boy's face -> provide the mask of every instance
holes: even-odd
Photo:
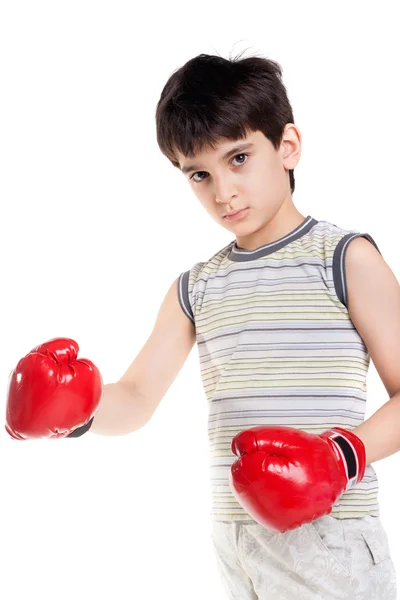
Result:
[[[201,150],[192,160],[177,152],[180,167],[195,195],[216,222],[235,234],[239,247],[254,249],[265,243],[266,227],[281,209],[288,216],[295,218],[294,211],[299,215],[292,202],[288,170],[294,169],[300,159],[301,149],[301,135],[295,124],[288,124],[285,128],[280,147],[277,151],[261,131],[249,132],[246,138],[235,141],[221,140],[215,150],[208,148]],[[228,219],[226,215],[246,208],[236,220]]]

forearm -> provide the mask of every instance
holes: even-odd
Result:
[[[375,462],[394,454],[400,450],[400,391],[391,397],[383,406],[364,422],[353,430],[353,433],[359,437],[364,443],[366,451],[366,465]]]
[[[148,409],[143,397],[132,388],[121,382],[117,382],[104,385],[102,396],[91,427],[89,431],[93,433],[108,436],[114,436],[125,435],[141,428],[147,423],[150,417]]]

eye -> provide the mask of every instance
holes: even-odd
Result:
[[[243,153],[239,154],[232,158],[235,159],[238,157],[242,157],[240,156],[244,157],[242,156],[248,157],[248,154]],[[242,164],[244,164],[244,162],[239,163]],[[247,162],[246,160],[245,162]]]
[[[204,179],[206,178],[203,178],[199,180],[194,179],[195,176],[200,174],[204,174],[208,175],[207,172],[201,171],[199,172],[195,172],[190,178],[190,180],[192,180],[196,183],[200,183]],[[239,162],[241,163],[237,166],[240,166],[246,162],[247,162],[248,154],[244,153],[241,153],[236,155],[231,159],[234,160],[239,157],[246,157],[246,160],[243,162]]]
[[[200,179],[200,181],[199,181],[193,178],[197,175],[206,173],[207,172],[203,172],[199,171],[201,172],[195,172],[190,178],[191,181],[192,179],[195,183],[199,183],[204,179]]]

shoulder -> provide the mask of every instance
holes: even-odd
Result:
[[[367,239],[363,237],[358,237],[350,241],[345,258],[345,263],[347,284],[349,300],[349,312],[357,310],[361,311],[370,304],[374,303],[374,308],[377,312],[379,306],[384,309],[385,302],[395,297],[398,304],[399,285],[393,272],[382,256],[377,247]]]
[[[215,252],[206,260],[199,262],[195,263],[187,273],[190,273],[190,277],[193,281],[197,278],[201,276],[205,276],[211,273],[216,271],[224,262],[226,258],[229,254],[232,248],[234,241],[228,244],[221,249]]]
[[[375,241],[370,234],[359,232],[361,230],[345,228],[334,224],[328,221],[319,221],[315,229],[316,234],[320,234],[326,251],[330,250],[333,255],[334,262],[341,262],[341,257],[346,256],[346,262],[353,262],[359,260],[368,260],[368,258],[374,256],[379,258],[380,252],[378,247]]]
[[[384,261],[377,247],[373,244],[367,238],[359,236],[360,237],[354,237],[350,242],[346,254],[346,264],[356,265],[364,264],[369,261],[375,261],[377,264]]]

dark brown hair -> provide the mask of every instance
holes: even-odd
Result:
[[[276,151],[280,145],[284,128],[287,123],[294,123],[293,113],[282,78],[282,67],[272,60],[256,56],[241,58],[226,59],[219,56],[201,54],[188,61],[171,75],[164,87],[157,105],[156,118],[157,142],[161,151],[171,162],[174,166],[180,168],[176,153],[176,149],[185,156],[191,158],[205,146],[215,149],[217,142],[222,139],[231,140],[243,139],[251,131],[260,131],[270,140]],[[294,170],[289,170],[291,193],[295,190]]]

